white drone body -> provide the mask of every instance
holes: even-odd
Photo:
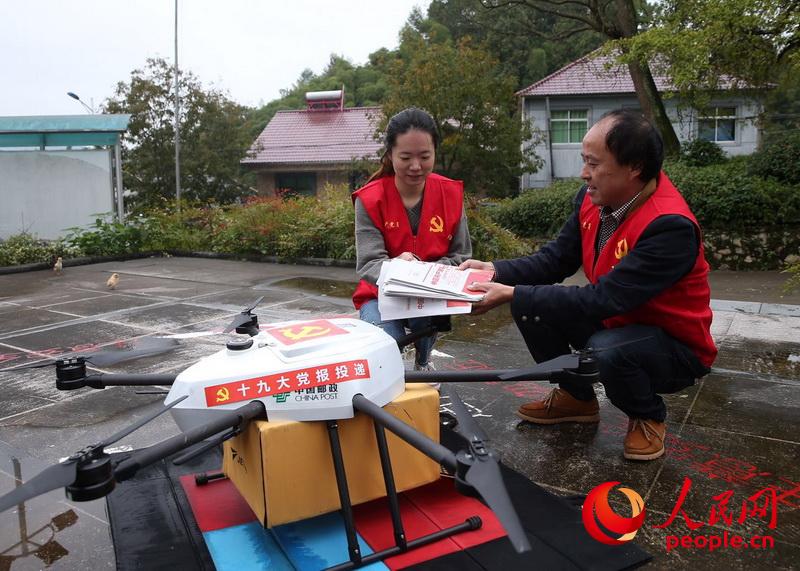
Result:
[[[183,396],[189,396],[171,409],[174,419],[183,432],[211,421],[220,412],[238,408],[253,400],[260,400],[265,406],[269,420],[290,420],[307,421],[351,418],[354,414],[352,398],[359,393],[381,407],[389,403],[404,391],[404,368],[401,355],[395,340],[378,327],[357,319],[347,318],[333,318],[262,325],[258,335],[229,342],[227,348],[202,359],[178,375],[165,401],[168,404]]]

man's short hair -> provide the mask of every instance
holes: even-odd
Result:
[[[647,182],[657,176],[661,169],[663,162],[663,141],[659,132],[640,112],[629,109],[617,109],[605,113],[599,120],[607,119],[612,120],[613,124],[606,135],[606,145],[620,165],[642,169],[639,177],[643,182]]]

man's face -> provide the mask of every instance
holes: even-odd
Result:
[[[583,139],[582,144],[582,152],[583,166],[580,177],[588,184],[587,192],[593,204],[600,206],[608,206],[615,209],[623,205],[635,195],[644,186],[639,179],[640,169],[620,165],[605,143],[607,133],[614,123],[612,119],[604,119],[592,126]]]

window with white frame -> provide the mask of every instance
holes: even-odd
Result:
[[[714,142],[731,142],[736,140],[736,107],[712,107],[707,115],[699,117],[698,122],[698,134],[696,138]]]
[[[578,110],[555,110],[551,111],[551,117],[550,126],[552,143],[581,143],[583,138],[587,131],[588,127],[588,110],[584,109]]]

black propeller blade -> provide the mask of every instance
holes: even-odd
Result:
[[[253,318],[252,312],[265,297],[261,296],[253,303],[248,307],[244,308],[231,322],[224,330],[223,333],[228,333],[243,325],[250,323]]]
[[[70,457],[61,463],[48,467],[39,474],[0,499],[0,513],[16,505],[55,489],[69,485],[76,481],[78,457]]]
[[[477,491],[502,524],[513,546],[518,553],[529,551],[531,546],[507,491],[496,456],[486,445],[488,438],[483,430],[471,415],[455,390],[445,384],[441,389],[441,393],[449,397],[459,425],[459,432],[469,441],[470,449],[468,454],[459,453],[459,463],[463,462],[468,466],[463,477],[467,484]]]
[[[118,441],[159,416],[190,396],[186,395],[178,399],[100,442],[74,454],[62,462],[46,469],[11,492],[0,498],[0,512],[40,495],[58,488],[69,486],[76,482],[78,475],[78,469],[81,463],[89,462],[104,454],[103,449]]]
[[[86,360],[97,366],[107,366],[147,356],[152,356],[162,354],[170,351],[181,344],[175,339],[159,337],[143,337],[131,342],[123,344],[122,347],[114,345],[106,349],[85,356]]]
[[[551,360],[540,363],[532,367],[518,370],[501,375],[497,378],[502,381],[512,381],[525,380],[532,376],[546,374],[557,373],[567,369],[577,369],[580,365],[580,356],[577,354],[565,354],[557,357]]]
[[[162,354],[170,351],[179,346],[180,342],[176,339],[159,337],[141,337],[141,338],[113,344],[91,353],[82,353],[76,352],[68,353],[43,363],[38,363],[1,369],[0,372],[9,372],[47,367],[53,365],[59,360],[81,357],[96,366],[108,366],[143,357]]]
[[[141,419],[135,423],[125,428],[95,445],[97,447],[104,448],[120,440],[166,412],[190,396],[187,394],[173,401],[169,404],[164,406],[160,409]]]

